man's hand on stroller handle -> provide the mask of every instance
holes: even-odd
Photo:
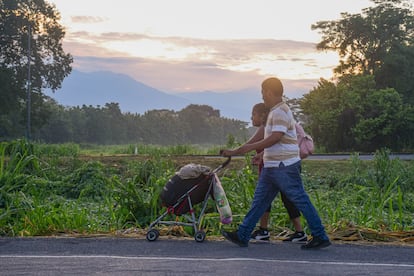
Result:
[[[220,155],[227,157],[231,156],[244,154],[254,149],[253,144],[245,144],[233,150],[226,150],[224,149],[220,150]]]
[[[227,150],[221,149],[220,151],[220,155],[225,157],[229,157],[235,155],[234,150]]]

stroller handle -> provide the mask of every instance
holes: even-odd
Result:
[[[229,164],[231,160],[231,156],[229,156],[225,162],[224,162],[219,166],[215,169],[214,169],[212,173],[216,173],[225,167]]]

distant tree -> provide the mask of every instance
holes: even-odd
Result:
[[[179,119],[183,124],[183,128],[187,135],[189,141],[196,143],[209,143],[212,139],[212,135],[211,131],[214,131],[210,122],[215,118],[220,118],[220,112],[207,105],[199,105],[191,104],[186,107],[178,112]]]
[[[372,152],[383,147],[391,148],[395,150],[399,150],[405,146],[402,142],[403,138],[400,134],[400,130],[404,129],[406,125],[404,107],[402,103],[401,96],[394,89],[390,88],[389,89],[377,90],[367,95],[363,99],[363,113],[357,114],[358,118],[357,123],[350,129],[355,139],[355,149],[361,151],[368,151]]]
[[[284,98],[284,101],[289,105],[290,109],[291,109],[296,121],[298,121],[302,123],[306,123],[307,119],[302,110],[300,106],[300,105],[302,98],[294,98],[290,99],[288,98]]]
[[[37,112],[33,113],[34,122],[41,123],[45,118],[36,118],[37,115],[45,115],[45,112],[40,112],[43,102],[42,88],[50,88],[53,90],[60,88],[63,80],[71,71],[72,56],[64,52],[62,46],[62,40],[65,34],[63,27],[59,24],[60,16],[55,6],[43,0],[2,0],[0,3],[0,67],[2,71],[1,75],[8,74],[11,80],[8,84],[14,86],[7,89],[1,90],[4,98],[11,99],[15,99],[13,103],[18,102],[13,115],[21,113],[22,118],[17,123],[24,124],[25,116],[24,105],[20,104],[25,102],[26,98],[24,92],[27,84],[30,83],[31,89],[34,93],[32,105]],[[0,101],[0,109],[7,109],[7,104],[11,101]],[[28,82],[28,67],[29,63],[31,68],[30,73],[30,82]],[[0,87],[4,88],[3,79],[0,78],[1,83]]]
[[[145,130],[142,125],[141,120],[142,122],[142,115],[138,114],[134,114],[128,112],[123,114],[124,121],[125,125],[126,138],[129,144],[130,143],[141,143],[144,139],[145,134]]]
[[[87,108],[86,106],[82,106],[82,107],[77,106],[71,108],[67,110],[69,120],[73,134],[73,137],[70,137],[74,140],[69,140],[70,142],[83,143],[89,140],[88,135],[89,132],[87,128],[87,120],[86,113],[85,109]]]
[[[375,81],[373,76],[355,75],[349,75],[341,78],[337,84],[324,80],[320,81],[319,86],[304,96],[301,106],[305,114],[311,114],[309,125],[316,144],[324,147],[328,152],[347,151],[355,150],[369,152],[385,147],[395,150],[399,150],[414,146],[409,137],[409,132],[414,133],[413,108],[403,103],[401,96],[395,89],[377,89]]]
[[[179,118],[175,111],[162,109],[164,110],[153,110],[145,112],[141,119],[141,128],[143,131],[143,142],[151,144],[160,144],[164,145],[179,144],[184,143],[185,139],[185,135],[182,131]]]
[[[86,134],[87,139],[86,142],[88,143],[107,144],[107,142],[110,138],[109,130],[106,123],[106,118],[104,115],[104,111],[99,105],[96,109],[94,106],[90,105],[89,106],[83,105],[82,110],[83,108],[83,113],[85,121],[85,125],[87,136]]]
[[[24,98],[25,91],[21,89],[21,86],[17,84],[17,80],[13,74],[12,70],[5,67],[1,67],[0,70],[0,131],[0,135],[3,139],[8,138],[15,136],[16,126],[16,117],[18,121],[19,116],[15,116],[21,114],[15,112],[22,109],[22,104],[20,99]]]
[[[59,24],[60,16],[55,6],[43,0],[4,0],[0,2],[0,60],[2,67],[10,68],[13,72],[19,84],[25,84],[27,79],[28,55],[31,59],[30,62],[32,67],[31,82],[32,89],[38,91],[43,87],[47,87],[53,90],[60,88],[63,80],[71,71],[72,56],[64,52],[62,46],[62,40],[65,34],[63,27]],[[27,54],[30,40],[30,55]]]
[[[45,106],[47,104],[50,115],[45,123],[40,127],[35,129],[33,136],[34,140],[41,141],[51,143],[57,143],[74,142],[74,137],[72,123],[70,120],[68,108],[58,105],[56,101],[50,98],[46,100]]]
[[[383,64],[386,56],[393,48],[402,45],[412,45],[414,41],[414,13],[412,7],[411,2],[407,0],[371,0],[377,5],[363,10],[362,14],[356,14],[342,13],[342,18],[335,21],[320,21],[310,27],[314,30],[319,30],[322,35],[322,41],[316,45],[318,50],[332,50],[338,52],[341,59],[339,65],[335,69],[335,73],[340,75],[345,74],[375,74]]]
[[[404,102],[410,104],[414,107],[414,45],[410,46],[399,45],[401,46],[394,47],[385,58],[381,67],[377,72],[375,76],[376,82],[379,88],[385,88],[392,87],[396,89],[402,96]]]
[[[340,59],[340,64],[335,68],[334,72],[337,79],[336,83],[322,80],[317,88],[311,91],[301,102],[302,109],[311,126],[311,132],[320,144],[329,151],[348,150],[363,150],[368,151],[382,147],[389,147],[395,150],[413,148],[414,144],[409,137],[414,131],[413,111],[414,95],[414,13],[412,2],[406,0],[372,0],[376,6],[363,9],[361,14],[341,13],[342,18],[334,21],[321,21],[311,26],[312,30],[319,30],[322,35],[322,41],[316,45],[318,50],[330,50],[338,52]]]
[[[342,97],[335,84],[324,79],[320,79],[317,88],[315,88],[308,93],[304,95],[301,101],[301,106],[303,113],[308,115],[307,129],[312,135],[318,148],[323,148],[328,151],[335,151],[339,150],[341,143],[346,149],[348,142],[343,141],[347,136],[343,134],[343,129],[341,129],[340,124],[338,120],[344,109]]]
[[[0,67],[0,99],[1,106],[0,111],[0,115],[4,115],[10,112],[20,108],[19,99],[23,98],[25,94],[25,90],[21,89],[20,85],[18,84],[16,79],[11,69],[4,67]]]
[[[104,108],[107,128],[109,129],[110,140],[109,143],[114,144],[121,144],[127,142],[127,131],[125,122],[125,118],[122,113],[119,104],[113,102],[105,104]]]

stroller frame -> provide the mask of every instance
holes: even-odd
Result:
[[[232,157],[228,157],[228,159],[208,174],[208,184],[209,186],[204,198],[199,216],[197,218],[194,211],[193,204],[191,198],[191,194],[194,190],[198,188],[201,182],[197,183],[190,189],[186,192],[171,206],[166,206],[166,211],[150,224],[145,238],[149,241],[155,241],[159,237],[160,233],[155,227],[158,225],[171,225],[188,226],[192,226],[194,230],[194,235],[195,241],[199,242],[203,242],[205,240],[206,234],[204,230],[200,228],[200,224],[206,208],[207,207],[208,199],[212,190],[213,185],[216,180],[214,175],[230,163]],[[189,205],[189,210],[190,216],[186,214],[180,215],[186,220],[180,221],[163,220],[167,215],[174,214],[174,210],[182,204],[187,200]],[[179,215],[174,215],[177,217]]]

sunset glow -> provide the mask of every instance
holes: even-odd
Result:
[[[339,63],[337,54],[333,52],[317,52],[315,46],[320,40],[320,34],[311,30],[311,25],[318,21],[339,19],[342,12],[360,13],[362,9],[374,5],[368,0],[337,0],[289,1],[267,0],[244,1],[228,0],[194,1],[188,0],[166,1],[159,0],[147,1],[119,0],[115,2],[106,0],[48,0],[56,5],[62,16],[62,21],[67,33],[64,42],[65,51],[74,54],[74,67],[81,71],[108,70],[127,74],[142,82],[168,92],[175,92],[204,90],[227,91],[257,86],[263,76],[274,75],[283,79],[298,80],[313,80],[315,84],[319,78],[332,78],[332,69]],[[113,60],[122,58],[122,66]],[[169,75],[161,80],[158,75]]]

